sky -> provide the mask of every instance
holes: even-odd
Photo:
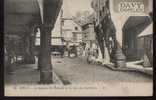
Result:
[[[62,5],[65,14],[69,15],[70,14],[74,16],[77,12],[82,11],[89,10],[87,11],[93,12],[93,9],[91,7],[91,1],[93,0],[63,0],[63,7]]]

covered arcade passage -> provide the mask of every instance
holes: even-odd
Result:
[[[35,35],[37,31],[37,28],[39,28],[41,32],[41,45],[38,64],[40,72],[40,82],[44,84],[48,84],[53,82],[52,77],[52,68],[50,52],[51,36],[51,32],[53,28],[58,15],[61,7],[62,5],[62,0],[5,0],[4,8],[5,16],[4,14],[5,22],[4,30],[5,38],[5,45],[6,53],[8,57],[7,63],[8,68],[12,66],[12,59],[16,56],[22,56],[24,60],[24,63],[31,64],[31,63],[35,63],[34,52],[35,39]]]

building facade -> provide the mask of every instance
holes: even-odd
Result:
[[[75,20],[69,19],[71,20],[65,20],[63,21],[62,30],[62,36],[66,45],[68,44],[69,45],[75,45],[73,44],[78,45],[82,42],[82,32],[83,34],[81,26],[74,21]]]
[[[133,14],[122,14],[114,12],[113,5],[115,0],[93,0],[91,5],[94,10],[95,18],[95,26],[96,34],[98,38],[101,52],[103,57],[102,56],[103,59],[106,58],[104,59],[108,58],[104,56],[107,54],[105,52],[108,50],[109,55],[106,56],[109,56],[111,58],[110,61],[112,60],[116,62],[116,61],[120,60],[128,62],[131,61],[137,61],[142,59],[142,55],[144,52],[143,48],[140,48],[140,45],[144,44],[142,43],[144,42],[139,39],[138,41],[138,36],[145,28],[149,26],[152,21],[150,16],[149,15],[152,11],[147,12],[142,16],[136,16]],[[125,64],[122,66],[126,66]]]
[[[86,48],[92,48],[93,47],[94,48],[97,44],[96,36],[94,28],[94,22],[93,24],[94,20],[94,15],[92,14],[86,18],[89,20],[85,21],[86,22],[81,25],[82,27],[83,32],[82,37],[82,42],[86,44]]]

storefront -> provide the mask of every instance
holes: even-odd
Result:
[[[153,26],[152,25],[154,24],[151,23],[142,33],[138,35],[138,39],[140,40],[144,40],[142,47],[143,51],[143,57],[142,55],[143,63],[144,68],[145,67],[149,67],[153,66],[153,29],[152,31]]]

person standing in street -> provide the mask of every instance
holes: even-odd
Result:
[[[73,46],[73,50],[74,52],[76,58],[77,56],[77,48],[75,44]]]
[[[63,44],[60,48],[61,58],[65,57],[64,56],[64,48]]]

